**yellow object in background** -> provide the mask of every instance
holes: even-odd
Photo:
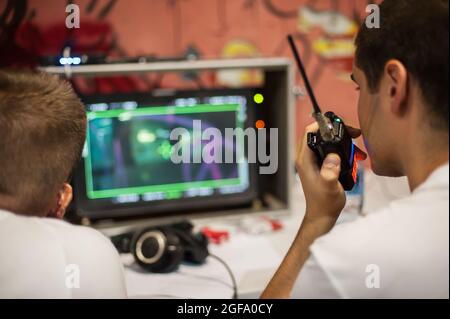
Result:
[[[312,47],[314,52],[322,57],[327,59],[331,59],[353,57],[355,49],[353,38],[333,39],[320,38],[314,41]]]
[[[299,8],[299,20],[298,24],[299,30],[306,33],[310,32],[314,28],[320,28],[329,36],[351,36],[355,35],[358,29],[357,23],[339,12],[330,10],[328,11],[318,11],[306,6]]]
[[[258,87],[263,85],[264,81],[264,73],[258,69],[237,69],[235,70],[222,70],[217,72],[217,80],[219,84],[229,87],[252,87],[250,86]],[[222,58],[250,58],[259,56],[259,52],[256,46],[252,43],[244,39],[233,39],[224,46],[221,55]]]

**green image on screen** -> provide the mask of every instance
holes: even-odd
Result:
[[[139,107],[133,110],[118,109],[88,112],[88,132],[84,155],[86,186],[86,194],[89,199],[113,198],[124,195],[145,195],[148,200],[181,198],[196,194],[195,190],[205,190],[204,195],[215,189],[226,187],[237,192],[244,191],[248,184],[248,163],[175,163],[170,159],[176,142],[170,140],[170,132],[176,128],[185,128],[192,136],[194,120],[200,120],[203,128],[214,127],[221,131],[223,137],[221,143],[224,152],[229,147],[235,154],[238,147],[241,151],[244,146],[232,140],[227,140],[224,133],[225,128],[243,128],[245,119],[240,116],[242,109],[240,104],[202,104],[186,107],[164,106]],[[202,145],[210,141],[202,141]]]

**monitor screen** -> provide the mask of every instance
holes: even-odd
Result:
[[[86,105],[88,124],[86,143],[83,151],[82,162],[75,175],[75,201],[77,213],[82,216],[94,218],[106,218],[170,212],[181,214],[204,208],[222,208],[228,205],[240,205],[251,202],[256,194],[253,181],[254,169],[246,160],[245,146],[242,140],[227,134],[227,130],[244,129],[252,123],[251,101],[252,94],[251,90],[224,90],[216,91],[175,92],[164,96],[154,96],[150,94],[133,95],[93,96],[83,98]],[[216,134],[205,137],[202,133],[212,128]],[[233,154],[233,160],[220,159],[225,154]]]

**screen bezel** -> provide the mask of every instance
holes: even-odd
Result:
[[[110,199],[100,199],[92,200],[87,198],[86,191],[84,158],[75,169],[72,182],[74,190],[74,209],[77,216],[97,220],[101,219],[130,218],[141,216],[156,217],[163,215],[183,215],[195,212],[202,213],[212,209],[217,210],[229,209],[236,207],[249,206],[258,195],[256,180],[257,176],[256,169],[257,164],[249,163],[249,187],[243,193],[225,194],[188,198],[157,200],[159,201],[142,201],[130,203],[112,203]],[[255,118],[255,104],[253,100],[253,95],[261,90],[250,88],[243,89],[214,89],[192,90],[175,90],[167,91],[163,94],[146,93],[102,94],[89,95],[80,97],[85,105],[96,103],[106,103],[128,101],[135,101],[143,103],[151,99],[152,103],[162,105],[176,98],[222,96],[233,95],[245,96],[247,100],[247,117],[244,128],[253,126]]]

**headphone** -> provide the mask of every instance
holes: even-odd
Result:
[[[146,271],[157,273],[167,273],[173,271],[184,261],[190,262],[194,264],[202,264],[209,255],[207,238],[202,232],[194,233],[192,224],[188,222],[181,222],[176,224],[145,228],[135,231],[111,237],[111,241],[120,253],[132,253],[136,262]]]

